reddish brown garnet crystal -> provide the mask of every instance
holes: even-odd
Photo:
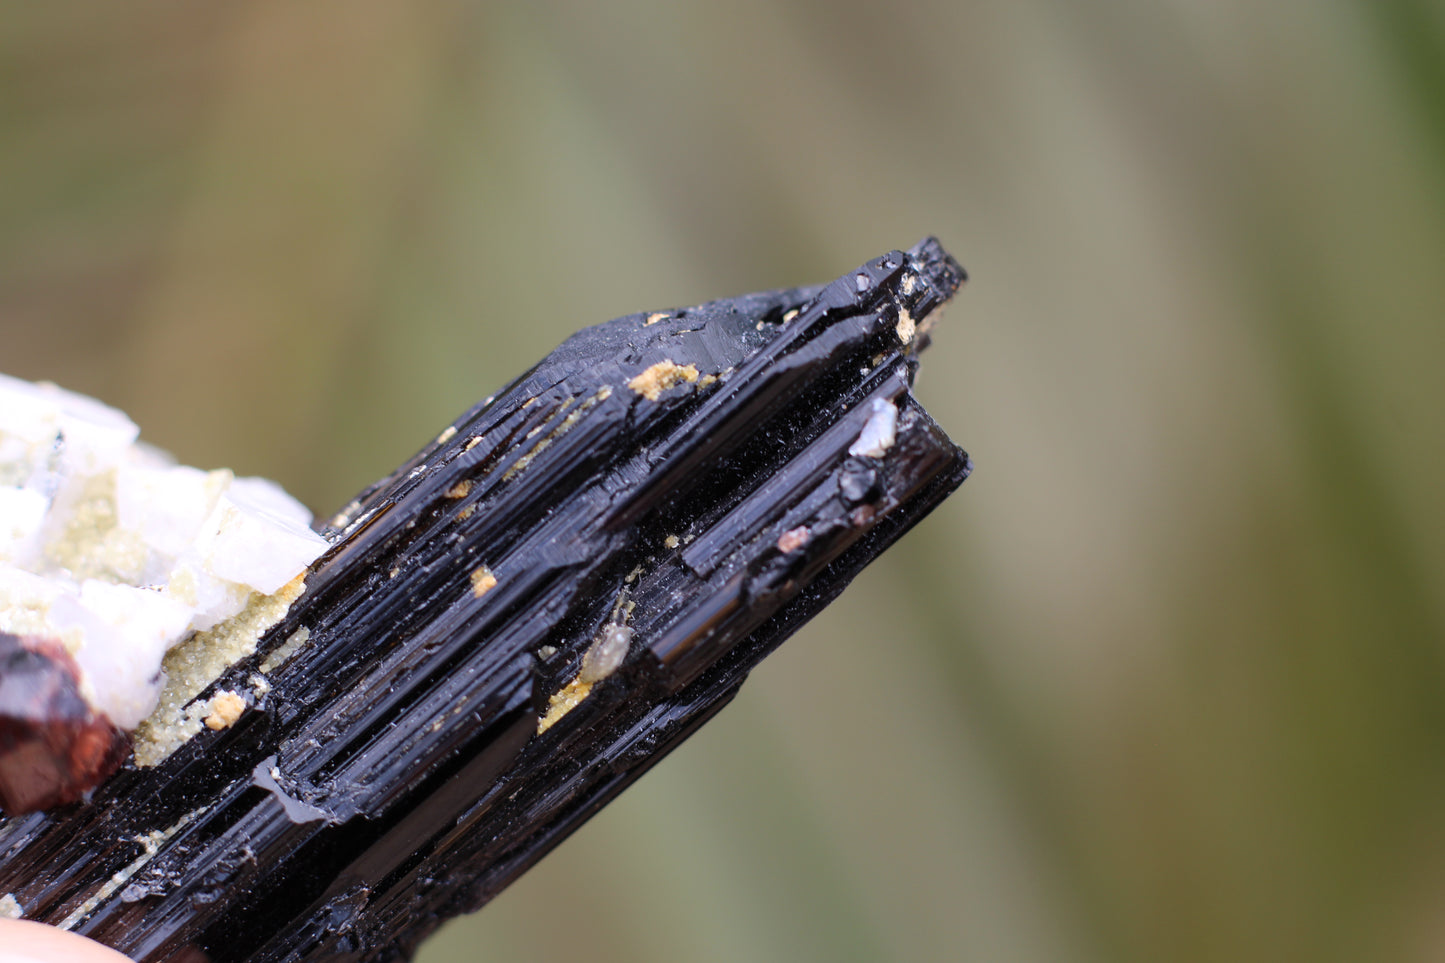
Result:
[[[130,751],[126,735],[89,707],[78,689],[78,670],[68,653],[56,641],[0,633],[0,805],[6,814],[15,815],[74,802],[114,772]]]

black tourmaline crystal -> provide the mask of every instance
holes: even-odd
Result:
[[[26,916],[82,932],[143,961],[403,960],[444,918],[480,907],[725,705],[753,666],[838,594],[863,567],[963,482],[970,465],[909,391],[930,313],[953,295],[965,274],[931,238],[910,251],[886,254],[822,288],[794,289],[621,318],[577,333],[530,371],[462,417],[390,477],[371,487],[323,529],[335,545],[307,574],[306,592],[249,658],[231,667],[198,701],[227,690],[244,694],[247,708],[229,728],[202,731],[153,768],[125,767],[86,802],[0,821],[0,896],[11,894]]]

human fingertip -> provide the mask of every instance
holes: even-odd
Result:
[[[84,937],[37,922],[21,920],[0,920],[0,963],[131,963],[128,957]]]

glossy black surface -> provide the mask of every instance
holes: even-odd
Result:
[[[581,331],[348,507],[325,531],[337,544],[309,573],[306,593],[250,657],[212,687],[247,690],[265,657],[304,627],[310,639],[266,677],[270,687],[230,730],[202,732],[155,769],[125,769],[84,805],[0,822],[0,894],[13,893],[29,917],[67,925],[144,961],[401,960],[445,918],[481,906],[727,703],[755,664],[840,592],[858,571],[959,485],[970,465],[909,393],[918,344],[901,340],[900,310],[920,322],[962,283],[964,273],[933,240],[874,260],[825,287],[757,294],[681,310],[632,315]],[[625,661],[565,714],[539,732],[553,695],[566,688],[604,626],[624,618],[634,634]],[[897,439],[879,458],[848,455],[877,398],[897,406]],[[648,398],[639,375],[691,366],[696,373]]]

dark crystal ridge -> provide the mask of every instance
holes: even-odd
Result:
[[[480,907],[723,707],[761,659],[836,596],[858,572],[962,483],[971,466],[910,393],[932,312],[955,293],[965,273],[932,238],[907,252],[891,251],[822,288],[796,288],[621,318],[577,333],[536,366],[463,416],[392,475],[369,488],[322,529],[334,545],[308,572],[305,593],[259,645],[196,699],[240,693],[234,724],[202,731],[153,768],[128,764],[84,802],[0,821],[0,887],[29,917],[84,933],[141,961],[402,961],[445,918]]]

